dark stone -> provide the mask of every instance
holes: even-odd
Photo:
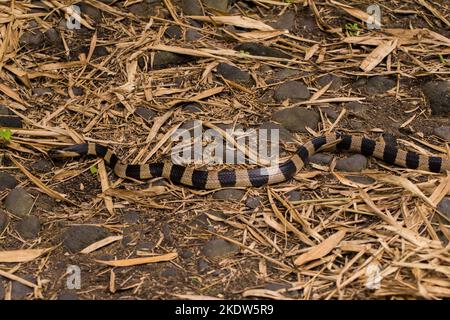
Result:
[[[80,5],[80,9],[82,13],[88,16],[96,23],[100,23],[102,19],[102,15],[101,11],[97,8],[89,4],[85,3],[81,3]]]
[[[175,25],[168,27],[165,32],[166,37],[170,39],[181,39],[183,36],[183,32],[180,26],[176,25]]]
[[[231,189],[222,189],[214,193],[213,198],[219,200],[239,201],[243,198],[245,194],[245,190],[238,189],[234,189],[230,188]]]
[[[334,91],[339,90],[342,86],[343,85],[342,80],[341,78],[331,74],[327,74],[324,76],[320,77],[317,81],[317,82],[320,87],[323,87],[332,81],[332,84],[330,85],[329,90],[333,90]]]
[[[145,120],[150,122],[157,114],[154,110],[142,107],[137,107],[134,113],[139,116]]]
[[[183,106],[182,109],[184,112],[189,113],[194,113],[203,112],[202,106],[196,103],[190,103],[188,104]]]
[[[14,111],[13,113],[9,108],[4,105],[0,104],[0,116],[3,116],[14,115]]]
[[[49,96],[53,94],[53,90],[50,88],[36,87],[38,88],[33,88],[32,91],[33,95],[40,96]]]
[[[450,141],[450,126],[443,126],[435,128],[434,129],[433,133],[437,136],[444,140],[449,141]]]
[[[221,62],[217,67],[217,73],[223,76],[225,79],[230,80],[236,82],[248,82],[251,78],[249,73],[245,71],[243,71],[236,67],[228,64],[226,63]]]
[[[100,227],[87,225],[70,226],[63,234],[63,244],[66,249],[73,253],[80,251],[91,244],[103,239],[110,235],[106,230]]]
[[[235,50],[238,51],[251,54],[251,55],[264,56],[283,58],[289,59],[291,56],[279,50],[272,48],[256,43],[243,43],[235,47]]]
[[[372,184],[376,182],[376,180],[370,177],[358,175],[347,175],[346,178],[356,183],[368,185]]]
[[[200,0],[182,0],[181,7],[184,14],[185,15],[189,15],[196,16],[203,15],[203,13],[202,8],[200,4]]]
[[[198,31],[194,29],[188,29],[185,36],[187,41],[194,41],[198,40],[202,38],[202,34]]]
[[[25,46],[30,49],[34,49],[42,47],[45,43],[45,37],[43,33],[38,30],[34,30],[32,31],[28,31],[22,34],[22,35],[19,40],[20,45]]]
[[[71,290],[66,290],[58,294],[57,300],[79,300],[78,296],[76,292]]]
[[[4,116],[0,115],[0,127],[18,128],[22,128],[22,121],[20,117],[13,115],[15,116]]]
[[[274,92],[274,99],[280,103],[287,99],[288,99],[292,102],[296,102],[306,100],[310,97],[310,93],[308,89],[303,82],[299,81],[288,81],[279,86]]]
[[[108,49],[104,46],[98,46],[94,48],[93,55],[94,58],[105,56],[107,56],[109,53]]]
[[[133,224],[137,224],[139,222],[140,216],[138,212],[128,212],[123,215],[123,219],[125,223]]]
[[[333,156],[329,154],[325,153],[317,153],[313,155],[309,158],[309,160],[310,162],[315,163],[321,165],[329,165],[331,162],[333,158]]]
[[[339,114],[332,109],[327,107],[322,109],[321,109],[324,114],[326,114],[329,119],[334,121],[335,120],[337,119],[339,115],[337,115]]]
[[[171,52],[161,51],[157,51],[159,52],[156,52],[154,57],[153,68],[156,69],[163,69],[167,67],[181,65],[194,60],[195,58],[191,56],[173,53]]]
[[[239,247],[236,245],[222,239],[215,239],[207,242],[204,247],[203,246],[202,252],[205,256],[210,258],[227,256],[239,252]]]
[[[450,115],[450,81],[432,81],[427,83],[423,87],[423,91],[429,103],[433,115],[442,116],[446,116]]]
[[[282,70],[276,71],[270,79],[269,82],[271,83],[283,81],[292,77],[298,77],[301,75],[300,74],[299,70],[283,68]]]
[[[310,129],[316,130],[319,122],[319,116],[316,111],[311,110],[301,107],[291,107],[293,108],[288,108],[275,112],[272,116],[275,121],[279,123],[286,128],[291,131],[303,132],[307,133],[306,126],[312,128]]]
[[[57,203],[55,199],[45,194],[39,194],[39,195],[35,203],[36,206],[44,210],[49,211],[53,211]]]
[[[345,104],[345,108],[347,109],[350,114],[361,118],[364,119],[368,119],[367,112],[369,107],[368,106],[356,101],[352,101]]]
[[[58,48],[62,48],[63,46],[63,42],[60,33],[57,29],[53,28],[49,28],[51,29],[46,30],[44,34],[46,39],[49,44],[54,46]]]
[[[0,192],[5,190],[6,189],[13,189],[17,186],[18,182],[15,178],[15,177],[5,172],[1,171],[0,172]]]
[[[295,142],[295,139],[291,132],[281,125],[277,123],[271,122],[264,122],[264,123],[260,125],[259,129],[267,130],[267,134],[268,142],[272,141],[271,140],[272,130],[278,130],[278,136],[281,142],[286,143],[290,143]],[[273,141],[274,143],[278,143],[278,141]]]
[[[383,139],[386,144],[396,146],[397,144],[397,139],[395,135],[390,133],[383,133],[382,138],[383,136]]]
[[[16,229],[21,236],[26,239],[33,239],[37,237],[41,227],[40,221],[39,221],[38,217],[37,217],[33,215],[29,215],[25,217],[18,223],[17,222]]]
[[[199,259],[197,262],[197,269],[200,274],[202,274],[206,272],[209,267],[209,263],[204,259]]]
[[[374,76],[367,80],[366,89],[369,94],[378,94],[383,93],[389,90],[395,86],[396,85],[396,81],[384,76]]]
[[[36,172],[41,173],[46,173],[52,170],[53,166],[51,162],[47,160],[43,159],[41,159],[31,164],[31,169]]]
[[[178,276],[179,272],[178,269],[172,267],[168,267],[161,272],[161,276],[167,278],[172,278]]]
[[[82,96],[84,93],[84,89],[81,87],[72,87],[72,91],[75,96]]]
[[[350,172],[359,172],[366,168],[367,166],[367,158],[364,156],[360,154],[356,154],[350,156],[346,158],[337,160],[336,163],[335,169],[339,171]]]
[[[286,193],[288,201],[298,201],[302,200],[302,193],[300,191],[296,190],[293,190]]]
[[[259,197],[255,196],[251,196],[246,199],[246,206],[252,209],[255,209],[261,205],[261,202]]]
[[[30,294],[33,293],[33,288],[32,288],[21,283],[16,281],[12,281],[11,299],[16,300],[21,300],[23,299]],[[22,278],[33,283],[36,281],[32,275],[26,275]]]
[[[164,238],[165,241],[170,244],[174,242],[173,236],[172,236],[170,228],[168,224],[166,223],[165,222],[162,226],[162,231]]]
[[[203,0],[204,5],[209,8],[223,12],[227,12],[228,10],[228,0]]]
[[[293,31],[295,23],[295,13],[291,11],[289,11],[280,16],[276,22],[270,24],[274,29],[278,29],[285,30]]]
[[[437,206],[437,210],[449,219],[450,219],[450,198],[446,197],[442,199]]]
[[[16,187],[9,193],[5,200],[5,208],[11,213],[15,215],[23,217],[29,214],[33,206],[34,202],[34,198],[27,192],[23,188]]]
[[[3,211],[5,210],[0,209],[0,236],[2,233],[6,228],[8,224],[9,218],[7,212]]]

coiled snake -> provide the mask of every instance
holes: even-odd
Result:
[[[137,165],[131,164],[123,164],[113,151],[102,145],[93,143],[79,144],[61,148],[50,149],[49,154],[52,158],[75,157],[86,155],[100,156],[114,171],[118,177],[142,180],[157,177],[163,177],[177,184],[181,184],[200,189],[214,189],[222,187],[256,187],[268,184],[275,184],[289,179],[302,169],[310,156],[319,151],[321,147],[335,144],[336,149],[360,153],[366,156],[373,156],[380,159],[389,164],[395,164],[406,168],[423,170],[433,172],[438,172],[450,170],[450,162],[448,158],[420,155],[414,152],[402,150],[392,145],[366,138],[361,136],[341,134],[338,133],[316,137],[299,147],[294,155],[285,162],[268,167],[261,167],[245,169],[200,170],[186,166],[175,164],[171,162],[162,162]]]

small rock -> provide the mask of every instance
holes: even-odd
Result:
[[[33,239],[37,237],[41,227],[40,221],[39,221],[38,217],[37,217],[33,215],[29,215],[21,220],[16,226],[16,229],[21,236],[26,239]]]
[[[356,101],[352,101],[345,104],[345,108],[347,109],[349,113],[355,116],[357,116],[363,119],[368,119],[367,112],[369,107],[368,106]]]
[[[446,197],[442,199],[437,206],[437,210],[449,219],[450,219],[450,198]]]
[[[128,212],[123,215],[123,219],[125,223],[132,224],[136,224],[139,222],[140,216],[138,212],[134,212],[134,211],[132,212]]]
[[[177,276],[179,272],[178,269],[172,267],[168,267],[161,272],[161,276],[167,278],[172,278]]]
[[[95,242],[105,238],[110,235],[106,230],[100,227],[88,225],[80,225],[69,227],[63,234],[63,246],[73,253],[80,251],[91,244]]]
[[[181,7],[184,14],[184,15],[188,15],[199,16],[203,15],[202,6],[201,8],[200,0],[182,0],[182,2]]]
[[[79,300],[78,296],[76,292],[72,290],[66,290],[57,295],[57,300]]]
[[[246,199],[246,206],[252,209],[254,209],[260,206],[261,204],[260,198],[256,196],[251,196]]]
[[[275,121],[279,123],[286,128],[291,131],[300,132],[308,132],[305,128],[306,126],[315,130],[317,128],[319,121],[319,115],[314,111],[305,108],[299,107],[291,107],[293,108],[288,108],[275,112],[272,117]]]
[[[51,29],[46,30],[44,34],[46,39],[49,44],[54,46],[58,48],[62,48],[63,46],[63,42],[60,33],[57,29],[53,28],[49,28]]]
[[[38,30],[34,30],[32,31],[28,31],[23,34],[20,38],[19,41],[20,45],[26,46],[27,48],[34,49],[38,48],[44,45],[45,41],[45,37],[43,33]]]
[[[16,187],[9,193],[5,200],[5,208],[11,213],[22,217],[29,214],[33,206],[34,202],[34,198],[30,194],[20,187]]]
[[[339,159],[336,163],[335,169],[339,171],[350,172],[359,172],[366,168],[367,166],[367,158],[364,156],[360,154],[355,154],[343,159]]]
[[[231,243],[222,239],[214,239],[206,243],[202,250],[202,252],[205,256],[210,258],[217,257],[221,257],[225,256],[239,252],[239,247],[234,244]]]
[[[153,250],[155,247],[155,243],[151,241],[140,241],[137,246],[137,249],[140,250]]]
[[[185,36],[187,41],[194,41],[198,40],[202,38],[202,34],[198,31],[194,29],[188,29]]]
[[[241,70],[238,68],[234,66],[221,62],[217,67],[217,73],[223,76],[225,79],[230,80],[236,82],[248,82],[251,78],[249,73]]]
[[[302,200],[302,193],[300,191],[296,190],[293,190],[286,193],[287,199],[290,201],[298,201]]]
[[[80,5],[80,9],[82,13],[88,16],[96,23],[100,23],[102,19],[102,15],[101,11],[97,8],[89,4],[85,3],[81,3]]]
[[[0,192],[6,190],[4,189],[8,189],[12,190],[13,189],[17,186],[18,182],[15,178],[15,177],[5,172],[1,171],[0,172]]]
[[[287,79],[292,77],[299,76],[300,74],[298,70],[292,69],[281,69],[273,74],[273,75],[268,82],[278,82],[283,81]]]
[[[220,190],[215,192],[213,196],[214,199],[221,200],[239,201],[244,197],[245,193],[245,190],[237,189],[222,189]]]
[[[170,244],[173,243],[174,240],[172,235],[171,232],[169,225],[166,223],[164,223],[161,229],[163,229],[160,231],[162,231],[164,238],[165,241]]]
[[[423,88],[423,91],[429,103],[433,115],[442,116],[450,115],[450,81],[432,81],[425,84]]]
[[[325,153],[317,153],[309,157],[309,161],[320,165],[329,165],[331,162],[333,158],[333,156],[329,154]]]
[[[208,7],[209,8],[223,12],[227,12],[228,10],[228,0],[203,0],[204,5]]]
[[[109,55],[109,53],[108,49],[104,46],[98,46],[94,49],[92,57],[96,58]]]
[[[14,114],[9,108],[4,105],[0,104],[0,116],[3,116],[14,115]]]
[[[395,135],[391,133],[383,133],[382,137],[385,143],[386,144],[396,146],[397,144],[397,139]]]
[[[33,88],[32,91],[33,95],[40,96],[45,96],[45,95],[49,96],[53,94],[53,90],[50,88],[36,87],[38,88]]]
[[[339,90],[342,86],[342,80],[341,78],[331,74],[327,74],[324,76],[320,77],[317,81],[318,85],[321,87],[323,87],[332,81],[332,83],[329,88],[329,90],[333,90],[334,91]]]
[[[433,133],[437,136],[447,141],[450,141],[450,126],[442,126],[434,129]]]
[[[158,114],[154,110],[142,107],[137,107],[134,113],[142,118],[147,121],[149,122]]]
[[[6,116],[0,115],[0,127],[17,128],[22,128],[22,121],[20,117],[14,115],[8,116]]]
[[[346,178],[356,183],[368,185],[372,184],[376,182],[376,180],[370,177],[358,175],[347,175]]]
[[[182,250],[180,254],[180,257],[183,259],[188,259],[192,257],[193,256],[193,252],[189,250]]]
[[[374,76],[376,77],[372,77],[367,81],[366,88],[367,92],[370,94],[376,94],[383,93],[389,90],[395,86],[396,84],[397,83],[393,80],[387,77],[383,76]]]
[[[75,96],[82,96],[84,93],[84,89],[81,87],[74,86],[76,87],[72,87],[72,91]]]
[[[323,107],[322,112],[327,115],[330,120],[335,120],[337,119],[339,115],[335,111],[330,108],[324,108]]]
[[[183,106],[182,109],[184,112],[189,113],[196,113],[203,112],[201,105],[194,103],[190,103],[188,104]]]
[[[275,100],[280,103],[287,99],[288,99],[292,102],[294,102],[306,100],[310,97],[310,93],[307,87],[300,81],[288,81],[281,85],[275,90],[274,95]]]
[[[238,51],[251,54],[252,55],[265,56],[281,58],[287,58],[287,59],[291,58],[291,56],[279,50],[272,48],[256,43],[243,43],[235,47],[235,50]]]
[[[198,260],[196,264],[197,264],[197,269],[200,274],[202,274],[206,272],[209,267],[209,263],[204,259],[199,259],[201,260]]]
[[[295,23],[295,13],[291,11],[289,11],[280,16],[276,22],[270,24],[273,28],[277,29],[293,31],[293,30]]]
[[[53,167],[52,163],[50,161],[43,159],[41,159],[31,164],[31,169],[36,172],[42,173],[46,173],[50,171]]]
[[[271,137],[274,132],[272,131],[274,130],[278,130],[278,139],[284,143],[291,143],[295,141],[295,139],[291,132],[281,125],[274,122],[264,122],[264,123],[260,125],[259,129],[266,130],[267,130],[266,134],[268,142],[272,141]],[[278,143],[278,141],[273,141],[274,143]]]
[[[209,224],[207,215],[203,213],[201,213],[194,218],[192,220],[189,224],[190,226],[195,227],[199,227],[203,228],[208,226],[208,224]]]
[[[170,52],[161,51],[157,51],[155,54],[154,58],[153,67],[155,69],[163,69],[166,67],[174,66],[184,64],[195,59],[191,56],[183,55]]]
[[[167,28],[165,32],[166,37],[170,39],[181,39],[183,36],[183,32],[180,26],[176,25],[175,25]]]
[[[12,283],[11,298],[14,300],[21,300],[23,299],[30,294],[33,293],[33,288],[16,281],[13,281]],[[35,278],[31,275],[26,275],[22,278],[30,282],[35,283]]]
[[[0,236],[2,233],[6,228],[9,220],[8,215],[6,212],[1,209],[0,210]]]
[[[39,194],[39,195],[35,203],[35,206],[47,211],[50,211],[54,210],[54,209],[57,204],[56,200],[53,198],[45,194]]]

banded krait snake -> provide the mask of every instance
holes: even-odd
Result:
[[[361,136],[340,134],[331,134],[314,138],[302,145],[290,159],[282,163],[268,167],[261,167],[245,169],[200,170],[168,162],[153,163],[137,165],[123,164],[113,152],[105,146],[93,143],[79,144],[61,148],[50,149],[49,154],[53,158],[70,157],[76,157],[84,155],[91,155],[103,158],[119,177],[141,180],[157,177],[163,177],[177,184],[181,184],[201,189],[214,189],[222,187],[256,187],[268,184],[275,184],[289,179],[301,170],[310,157],[325,145],[335,145],[337,149],[359,153],[368,156],[373,156],[382,160],[389,164],[395,164],[406,168],[423,170],[433,172],[441,172],[450,169],[450,162],[448,158],[420,155],[411,151],[405,151],[384,142],[375,141]]]

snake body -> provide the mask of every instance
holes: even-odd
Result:
[[[201,170],[186,166],[180,165],[169,162],[163,162],[143,164],[139,165],[122,163],[115,153],[107,147],[99,144],[92,143],[78,144],[66,147],[51,149],[49,155],[56,158],[67,157],[76,157],[86,155],[90,155],[103,158],[106,164],[113,169],[117,177],[142,180],[158,177],[163,177],[176,184],[181,184],[200,189],[214,189],[224,187],[256,187],[268,184],[274,184],[288,180],[301,170],[311,156],[327,145],[334,145],[339,150],[361,153],[366,156],[373,156],[387,163],[409,168],[433,172],[441,172],[450,169],[450,162],[448,158],[421,155],[411,151],[406,151],[381,141],[375,141],[361,136],[341,134],[336,133],[313,138],[299,147],[294,155],[285,162],[268,167],[260,167],[244,169]]]

